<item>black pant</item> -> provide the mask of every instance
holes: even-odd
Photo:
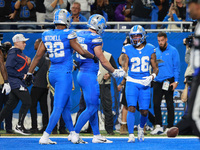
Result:
[[[65,130],[66,129],[64,120],[63,119],[62,114],[59,121],[59,130]],[[54,97],[52,93],[53,92],[50,92],[51,106],[51,114],[53,110]],[[57,123],[53,130],[56,131],[57,131]]]
[[[32,87],[31,92],[31,98],[32,102],[30,110],[31,116],[32,125],[32,129],[37,129],[37,104],[39,100],[40,103],[40,107],[42,114],[42,118],[43,128],[47,126],[48,122],[48,114],[47,101],[48,89],[46,88]]]
[[[165,100],[166,100],[168,116],[167,121],[168,123],[167,128],[169,128],[173,126],[174,120],[174,113],[173,96],[173,92],[170,87],[168,91],[162,90],[162,87],[163,83],[161,82],[154,82],[153,85],[153,102],[154,106],[155,120],[155,124],[161,125],[162,127],[162,122],[161,107],[160,107],[163,95],[165,95]],[[171,84],[173,82],[173,78],[171,78],[169,80]]]
[[[3,90],[1,89],[0,88],[0,112],[2,110],[3,106],[5,106],[8,100],[9,96],[4,94],[4,93],[1,92]],[[6,130],[12,130],[12,121],[13,113],[12,112],[5,118],[5,122],[6,126],[5,125]]]
[[[200,137],[200,131],[198,129],[196,124],[192,118],[193,113],[199,113],[199,108],[198,110],[194,110],[194,103],[198,105],[199,105],[200,101],[198,96],[197,98],[198,89],[200,88],[200,73],[197,77],[193,78],[191,90],[190,96],[188,100],[188,108],[187,121],[191,122],[190,123],[190,125],[193,129],[194,130],[194,134]],[[200,119],[200,116],[199,117]]]
[[[110,88],[110,84],[100,84],[100,95],[101,103],[103,108],[103,112],[105,116],[105,129],[107,132],[108,133],[112,133],[113,131],[113,121],[112,106],[112,100]]]
[[[11,90],[11,91],[9,95],[9,99],[6,104],[2,111],[0,113],[0,122],[2,122],[4,118],[5,118],[9,115],[10,115],[17,105],[20,99],[22,102],[22,103],[21,107],[19,111],[19,116],[18,125],[19,125],[23,126],[24,120],[29,108],[30,108],[31,104],[31,99],[28,89],[25,90],[27,91],[21,91],[18,89],[15,89]]]

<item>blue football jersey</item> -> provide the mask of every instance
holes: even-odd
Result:
[[[58,71],[58,70],[71,72],[72,71],[73,63],[73,59],[72,54],[73,56],[73,50],[70,45],[69,41],[72,39],[77,38],[76,33],[72,30],[66,29],[62,30],[58,29],[52,29],[54,30],[45,31],[42,35],[42,40],[46,48],[48,53],[49,53],[49,57],[51,62],[51,66],[50,71]]]
[[[77,37],[79,42],[83,48],[87,50],[91,53],[95,55],[94,52],[94,48],[97,46],[101,46],[102,44],[102,39],[100,35],[93,33],[90,31],[77,31]],[[84,57],[77,53],[76,54],[77,60],[80,64],[80,71],[87,71],[98,72],[99,68],[99,63],[94,63],[93,59],[87,58]]]
[[[129,58],[128,67],[129,67],[128,72],[128,76],[129,76],[135,79],[141,79],[146,76],[148,76],[150,75],[149,71],[151,55],[154,53],[155,53],[155,47],[152,45],[148,43],[143,48],[139,50],[134,47],[130,44],[126,45],[122,48],[122,53],[126,53]]]

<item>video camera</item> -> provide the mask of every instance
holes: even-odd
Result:
[[[187,46],[191,48],[193,46],[193,42],[194,36],[193,34],[191,35],[189,35],[186,39],[186,45],[189,45]]]
[[[8,51],[11,47],[11,45],[3,43],[2,45],[1,42],[3,39],[3,34],[0,34],[0,49],[4,55],[6,55]]]

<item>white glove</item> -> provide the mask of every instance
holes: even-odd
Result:
[[[11,89],[10,84],[8,83],[4,83],[4,85],[2,89],[2,93],[6,92],[4,93],[7,95],[10,93]]]
[[[123,77],[127,74],[126,73],[122,68],[118,69],[115,69],[113,73],[112,74],[112,75],[114,78],[119,77]]]
[[[142,77],[146,79],[142,81],[142,84],[145,86],[149,86],[153,78],[153,76],[149,75],[151,76],[144,77]]]

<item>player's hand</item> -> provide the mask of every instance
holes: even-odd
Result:
[[[122,68],[118,69],[115,69],[113,73],[112,74],[112,75],[114,78],[119,77],[123,77],[127,74],[126,73]]]
[[[144,77],[142,77],[146,79],[142,81],[142,84],[145,86],[150,86],[151,81],[153,80],[153,76],[151,74],[150,76]]]
[[[25,83],[28,87],[29,86],[33,83],[33,74],[28,72],[25,78]]]
[[[99,59],[94,55],[94,57],[92,58],[96,64],[97,63],[99,62]]]
[[[5,93],[7,95],[10,93],[11,89],[10,85],[7,80],[6,82],[5,80],[5,82],[2,89],[2,93]]]

